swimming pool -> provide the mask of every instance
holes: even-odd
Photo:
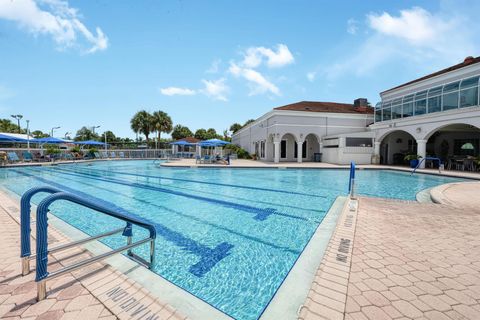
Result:
[[[155,224],[158,234],[156,242],[156,262],[153,271],[232,317],[239,319],[258,319],[289,272],[338,195],[346,195],[349,175],[347,170],[279,169],[224,169],[164,168],[154,165],[152,161],[105,161],[92,164],[75,164],[46,167],[31,167],[0,169],[0,186],[19,195],[33,186],[49,184],[74,192],[82,192],[111,202]],[[373,196],[414,200],[418,191],[458,179],[418,174],[413,176],[408,173],[378,170],[358,170],[356,182],[358,193]],[[58,202],[52,208],[52,212],[61,219],[89,234],[96,234],[123,224],[109,217],[63,202]],[[118,236],[104,240],[110,247],[118,247],[125,242]],[[148,257],[148,247],[135,249],[136,254]]]

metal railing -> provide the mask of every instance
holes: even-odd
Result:
[[[148,268],[152,267],[154,263],[156,230],[154,226],[143,220],[133,217],[127,212],[121,212],[112,209],[101,203],[93,199],[89,200],[84,199],[72,193],[68,193],[54,187],[47,186],[33,188],[24,193],[21,199],[21,245],[22,275],[27,275],[30,271],[30,260],[36,259],[37,300],[40,301],[46,298],[46,281],[90,264],[97,262],[113,255],[126,251],[129,257],[140,264]],[[60,200],[71,202],[118,219],[123,220],[126,224],[125,228],[120,228],[52,248],[48,248],[47,237],[48,226],[47,219],[47,213],[51,204]],[[120,233],[127,238],[127,244],[121,247],[99,255],[65,267],[62,269],[49,273],[47,269],[48,259],[49,254],[70,248],[122,232]],[[31,254],[30,237],[31,232],[30,221],[31,199],[36,193],[51,193],[38,204],[36,215],[36,254]],[[139,246],[150,242],[150,261],[147,261],[132,252],[132,248]],[[133,242],[133,225],[146,229],[149,233],[149,237]]]
[[[417,165],[413,170],[411,174],[412,176],[421,165],[424,161],[429,160],[434,161],[438,161],[438,169],[440,174],[443,166],[441,159],[434,157],[425,157],[419,161]]]
[[[349,185],[349,190],[348,188],[350,198],[353,199],[355,198],[355,169],[356,171],[355,163],[353,162],[351,162],[350,166]]]

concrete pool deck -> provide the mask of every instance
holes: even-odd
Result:
[[[475,182],[442,185],[429,191],[436,202],[451,201],[440,204],[366,198],[361,198],[346,205],[338,220],[335,231],[328,243],[327,250],[317,271],[305,302],[290,307],[299,311],[299,319],[426,319],[480,319],[480,209],[480,184]],[[142,284],[126,276],[125,268],[116,269],[105,263],[98,263],[92,266],[47,282],[49,293],[46,300],[35,304],[36,287],[33,280],[34,272],[25,277],[20,276],[18,209],[18,201],[0,192],[0,310],[0,319],[147,319],[151,315],[153,319],[186,319],[184,315],[156,295],[152,295]],[[73,251],[69,250],[63,254],[56,254],[50,259],[52,269],[71,263],[75,260],[72,256]],[[67,240],[64,234],[72,236],[70,232],[59,232],[52,220],[52,240],[60,243]],[[129,302],[120,296],[116,302],[111,298],[113,289],[119,296],[124,290],[129,292]],[[81,255],[77,259],[88,256],[89,252],[79,248]],[[139,306],[146,308],[131,316]],[[458,207],[466,198],[468,206]],[[207,318],[191,316],[192,320]]]

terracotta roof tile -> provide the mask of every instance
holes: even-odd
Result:
[[[298,111],[313,112],[336,113],[343,113],[366,114],[373,114],[373,108],[369,107],[361,107],[355,108],[353,104],[341,103],[327,102],[305,101],[295,103],[286,105],[275,108],[273,110],[283,110]]]

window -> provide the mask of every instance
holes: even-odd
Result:
[[[259,155],[259,143],[257,142],[255,142],[255,154],[258,155]]]
[[[413,105],[414,95],[408,95],[410,96],[405,96],[403,100],[403,117],[408,117],[413,116]]]
[[[428,101],[427,112],[429,113],[438,112],[442,110],[441,107],[441,102],[442,86],[434,88],[433,88],[428,91]]]
[[[426,108],[427,102],[426,98],[427,94],[427,91],[422,91],[415,94],[415,106],[414,115],[421,115],[426,113]]]
[[[372,147],[372,138],[351,138],[347,137],[346,140],[346,146],[349,147]]]
[[[286,140],[282,140],[281,143],[281,150],[280,148],[281,152],[280,152],[281,154],[281,158],[286,158],[286,150],[287,142]]]
[[[402,116],[402,98],[397,99],[393,100],[392,104],[391,113],[391,118],[394,119],[401,118]]]
[[[479,77],[474,77],[472,78],[466,79],[461,82],[460,89],[460,107],[468,107],[478,105],[478,85]]]
[[[455,82],[444,86],[443,91],[443,110],[447,110],[454,109],[458,108],[458,94],[459,82]]]
[[[260,144],[260,158],[265,158],[265,141],[261,141]]]
[[[382,106],[381,102],[380,102],[376,104],[375,109],[375,122],[379,122],[382,121],[382,115],[381,104]]]
[[[383,117],[383,121],[390,120],[391,118],[391,101],[390,101],[383,103]]]

